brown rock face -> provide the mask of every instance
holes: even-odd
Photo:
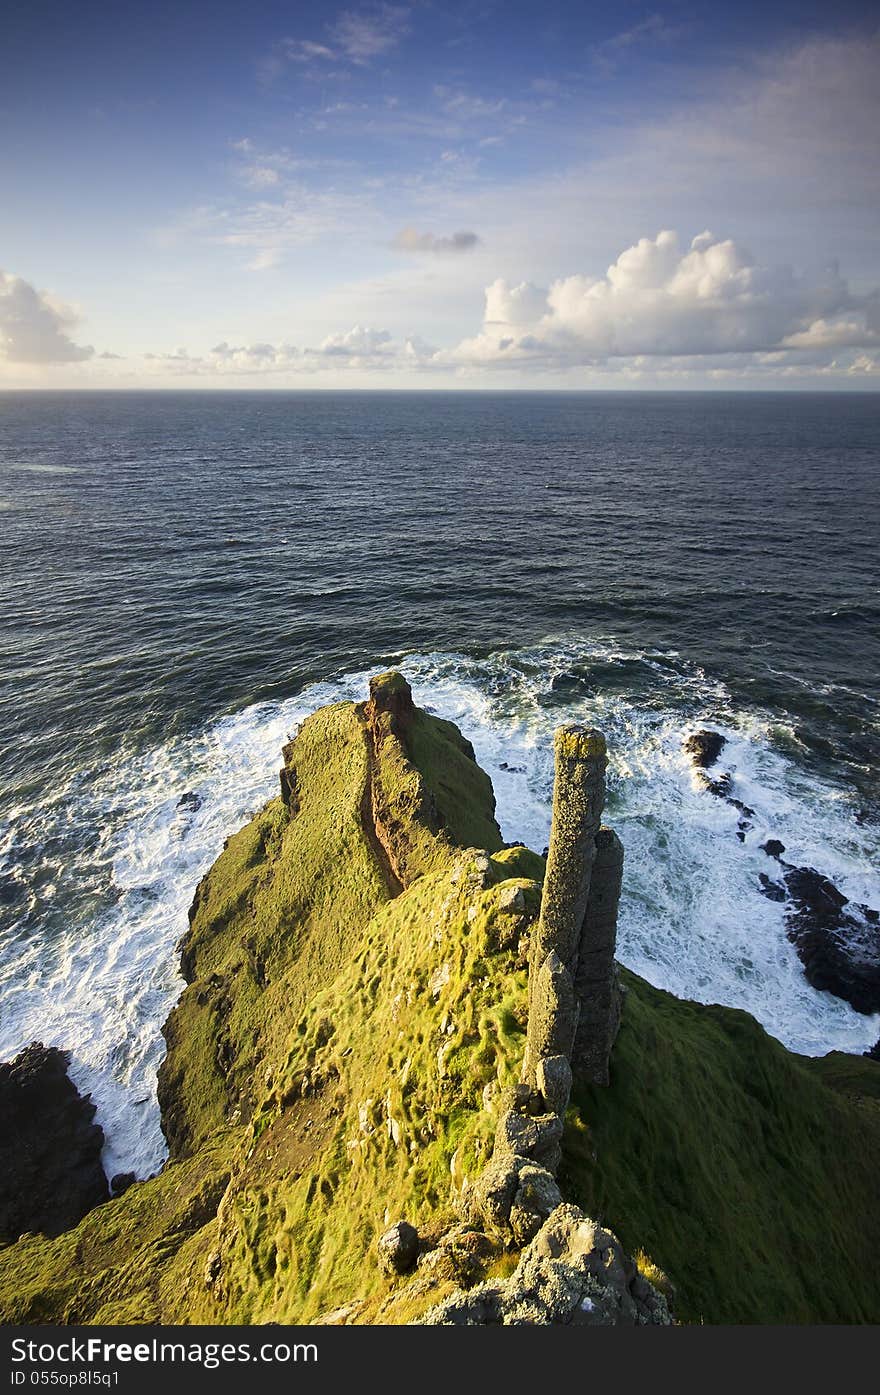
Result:
[[[33,1230],[53,1237],[76,1225],[89,1210],[110,1198],[107,1182],[101,1163],[103,1132],[93,1121],[95,1109],[89,1096],[82,1098],[68,1076],[69,1054],[35,1041],[10,1063],[0,1063],[0,1242],[14,1242],[24,1232]]]
[[[415,709],[410,686],[406,679],[398,671],[389,671],[369,678],[369,690],[370,696],[366,711],[366,720],[371,727],[376,725],[376,720],[380,714],[386,714],[389,719],[390,728],[395,735],[404,736],[415,714]]]

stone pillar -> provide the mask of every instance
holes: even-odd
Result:
[[[571,973],[576,965],[581,928],[586,910],[595,840],[600,825],[605,793],[606,743],[600,731],[576,725],[557,728],[554,739],[555,773],[551,828],[540,916],[535,935],[535,953],[538,968],[552,950]]]
[[[620,992],[615,958],[617,918],[623,871],[623,846],[613,830],[603,826],[595,837],[596,853],[592,868],[587,905],[581,931],[575,975],[575,996],[580,1008],[571,1065],[579,1076],[597,1085],[607,1085],[609,1081],[609,1059],[620,1021]]]
[[[574,980],[582,926],[587,906],[591,870],[604,799],[604,778],[607,759],[605,740],[599,731],[572,724],[555,732],[555,775],[551,831],[539,922],[534,928],[529,980],[529,1021],[522,1081],[535,1086],[539,1062],[544,1057],[561,1055],[570,1060],[574,1042],[578,1010]]]

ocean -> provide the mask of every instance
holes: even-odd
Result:
[[[154,1091],[163,1022],[181,989],[176,950],[195,886],[230,834],[276,791],[281,747],[307,713],[328,700],[364,697],[369,673],[400,665],[421,704],[459,723],[494,781],[503,836],[542,849],[549,830],[553,727],[574,718],[602,727],[611,747],[608,814],[627,852],[618,955],[629,967],[677,995],[744,1008],[795,1052],[863,1051],[877,1040],[880,1022],[809,986],[785,930],[783,907],[760,894],[759,873],[773,870],[760,844],[779,837],[793,862],[818,868],[852,899],[880,910],[878,760],[880,720],[880,396],[875,394],[399,393],[81,393],[0,393],[0,1060],[36,1038],[71,1051],[73,1079],[93,1094],[106,1135],[106,1169],[148,1175],[165,1157]],[[755,819],[740,842],[735,809],[700,788],[682,748],[683,735],[706,724],[728,737],[722,762]]]

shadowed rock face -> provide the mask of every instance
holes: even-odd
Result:
[[[398,736],[403,736],[411,724],[415,714],[415,709],[410,686],[406,679],[398,671],[390,671],[372,677],[369,682],[369,691],[370,697],[367,715],[369,721],[374,722],[379,713],[386,713],[390,719],[391,730]]]
[[[609,1059],[620,1021],[620,990],[615,960],[618,905],[622,886],[624,852],[620,840],[611,828],[602,828],[595,837],[596,853],[592,868],[588,902],[582,928],[575,982],[575,994],[579,1004],[579,1016],[572,1058],[573,1068],[591,1083],[605,1086],[609,1083]]]
[[[83,1099],[67,1076],[69,1054],[34,1042],[9,1063],[0,1064],[0,1241],[13,1242],[26,1230],[56,1236],[77,1224],[88,1211],[110,1197],[101,1162],[103,1131],[93,1121],[95,1107],[88,1096]]]
[[[592,1084],[609,1084],[609,1056],[620,1023],[620,996],[615,961],[617,913],[622,881],[623,847],[612,829],[599,828],[605,793],[606,746],[600,732],[575,726],[559,728],[555,738],[556,770],[551,831],[541,910],[530,967],[528,1040],[522,1079],[531,1085],[547,1083],[554,1107],[564,1112],[567,1097],[559,1067],[547,1064],[562,1058]]]
[[[578,1016],[575,978],[581,935],[588,902],[591,872],[605,794],[606,746],[601,732],[573,724],[557,729],[554,740],[555,776],[550,840],[539,921],[535,929],[529,980],[529,1026],[522,1080],[534,1085],[541,1057],[560,1055],[571,1058]]]

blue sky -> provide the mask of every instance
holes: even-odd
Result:
[[[11,3],[7,0],[0,60],[0,386],[119,387],[880,387],[880,267],[878,263],[880,38],[874,6],[748,2],[735,6],[559,3],[198,4]]]

